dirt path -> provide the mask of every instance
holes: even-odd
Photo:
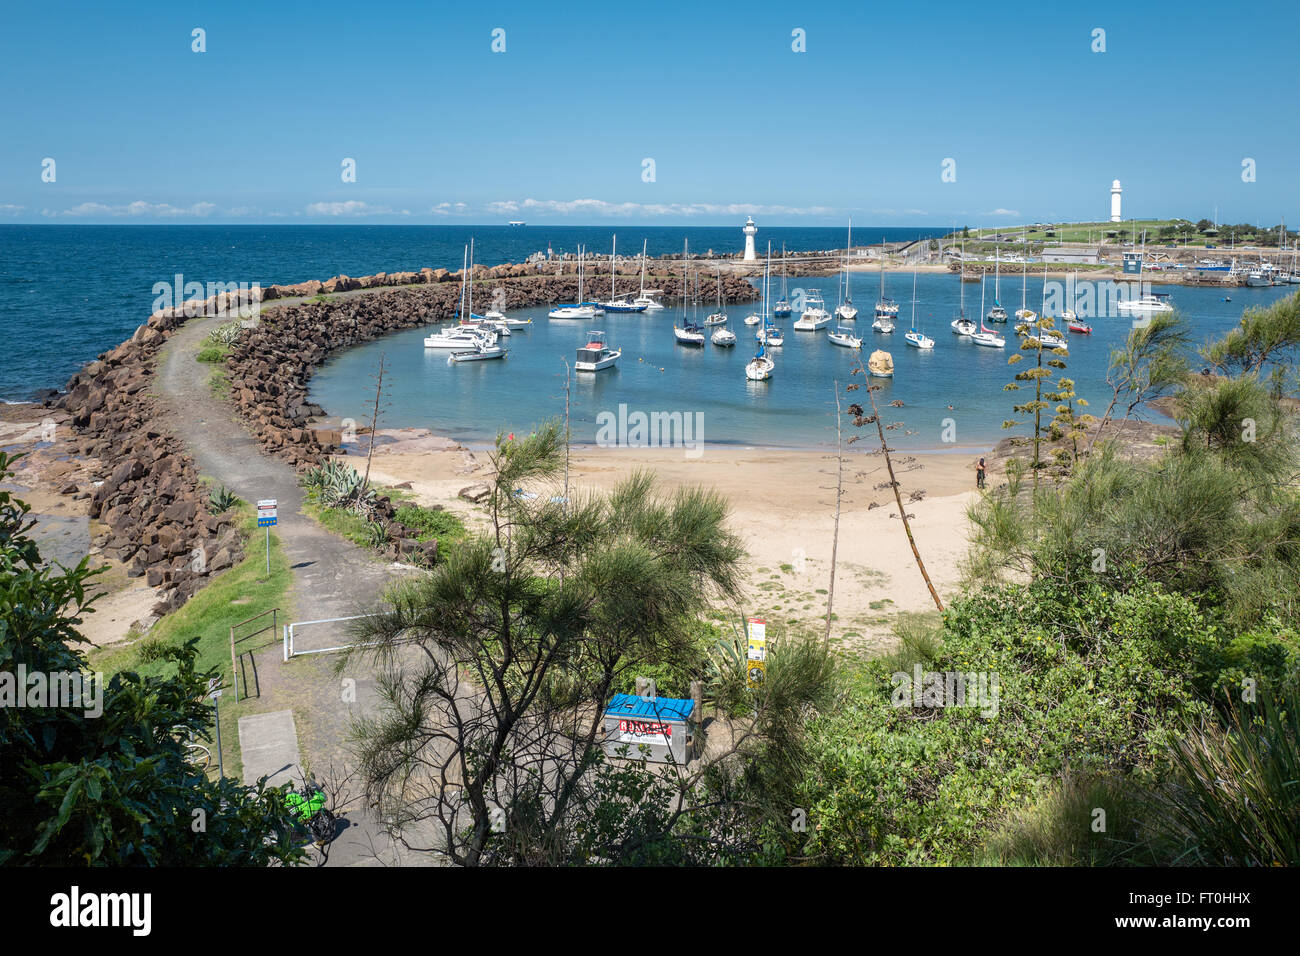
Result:
[[[159,357],[155,387],[165,414],[163,423],[186,443],[201,473],[222,484],[248,502],[270,497],[278,500],[277,534],[293,570],[290,608],[283,609],[282,621],[335,618],[364,613],[377,601],[385,584],[401,571],[324,529],[302,513],[303,493],[292,467],[265,455],[255,439],[236,419],[232,407],[214,395],[208,383],[209,368],[194,358],[208,332],[224,319],[192,319],[173,334]],[[285,664],[278,635],[275,641],[255,654],[260,695],[251,703],[253,713],[293,709],[302,755],[320,781],[346,774],[349,762],[346,741],[352,717],[373,713],[379,700],[373,672],[334,674],[334,655],[300,656]],[[395,860],[389,841],[361,805],[354,784],[345,795],[353,800],[343,810],[352,826],[337,839],[330,857],[331,865],[363,864],[378,855],[387,863]],[[251,541],[250,552],[256,553],[259,541]],[[341,627],[330,636],[344,636]]]

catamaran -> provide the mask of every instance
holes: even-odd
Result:
[[[617,350],[611,348],[607,345],[604,331],[590,331],[587,337],[588,341],[584,346],[577,349],[574,370],[580,372],[594,372],[610,368],[615,366],[622,354],[621,349]]]
[[[818,289],[809,289],[806,296],[806,303],[805,308],[799,319],[794,322],[793,327],[795,331],[817,331],[829,325],[833,318],[824,306],[824,302]]]
[[[646,270],[646,254],[648,240],[643,240],[641,287],[639,294],[632,304],[644,307],[644,311],[662,311],[664,307],[657,297],[663,294],[662,290],[645,288]]]
[[[550,311],[547,317],[557,320],[573,320],[594,318],[604,312],[597,303],[583,301],[584,263],[584,247],[580,245],[578,249],[578,303],[570,305],[560,306]]]
[[[746,379],[750,381],[764,381],[770,379],[776,363],[766,354],[767,345],[761,340],[754,358],[747,364],[745,369]],[[766,318],[768,309],[768,298],[770,275],[770,257],[771,245],[769,240],[767,257],[765,265],[762,293],[763,300],[760,311],[763,317],[763,327],[758,334],[763,335],[767,330]]]
[[[1004,348],[1006,343],[1004,338],[985,327],[983,322],[984,304],[984,276],[982,272],[981,279],[981,305],[980,310],[981,318],[979,331],[970,336],[972,342],[979,346],[995,348]]]
[[[973,336],[976,331],[976,324],[964,315],[964,284],[959,285],[960,297],[959,311],[958,315],[950,324],[954,334],[965,337]],[[962,256],[964,264],[964,242]]]
[[[1029,247],[1027,243],[1027,234],[1022,233],[1022,243],[1024,243],[1024,252],[1022,278],[1022,307],[1014,313],[1018,321],[1027,324],[1033,324],[1037,319],[1037,314],[1027,308],[1027,266],[1029,254]]]
[[[782,290],[780,299],[776,302],[772,310],[773,317],[778,317],[783,318],[788,317],[793,313],[787,298],[786,255],[785,245],[783,243],[782,248]]]
[[[705,344],[706,339],[703,329],[696,323],[689,320],[687,313],[688,291],[687,263],[688,259],[689,239],[684,244],[683,265],[682,300],[682,323],[680,327],[674,323],[673,330],[676,341],[680,344],[695,346],[701,346]]]
[[[610,299],[602,305],[607,313],[640,313],[646,311],[646,307],[628,299],[627,295],[619,296],[615,292],[616,280],[616,234],[612,239],[611,262],[611,284]]]
[[[934,340],[917,330],[915,322],[916,314],[916,272],[914,268],[914,277],[911,323],[911,330],[904,335],[907,344],[921,350],[932,350],[935,344]]]
[[[998,246],[995,241],[995,288],[994,303],[987,315],[987,320],[991,323],[1005,323],[1009,320],[1006,310],[1000,303],[1000,258]]]
[[[846,250],[842,280],[837,286],[840,300],[835,313],[838,318],[845,321],[854,321],[859,313],[852,301],[850,285],[849,260],[851,252],[851,216],[848,226],[848,244]]]
[[[875,306],[873,323],[872,327],[874,331],[884,333],[892,333],[895,329],[895,325],[899,309],[898,305],[892,298],[888,298],[885,294],[884,259],[885,253],[884,240],[882,236],[880,267],[880,291],[878,300]]]
[[[717,267],[717,274],[715,280],[717,295],[717,310],[706,317],[704,324],[708,326],[726,325],[728,318],[723,308],[722,299],[722,284],[719,264]]]

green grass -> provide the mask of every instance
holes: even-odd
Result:
[[[397,508],[395,514],[396,520],[419,531],[418,540],[424,541],[436,539],[441,543],[453,544],[463,539],[467,532],[464,522],[458,515],[449,511],[429,508],[413,504],[403,504]]]
[[[305,497],[303,511],[328,530],[345,538],[358,546],[365,548],[370,547],[370,539],[367,521],[349,510],[323,505],[314,491],[309,491]]]
[[[221,734],[227,776],[241,777],[242,769],[238,745],[238,718],[252,712],[257,699],[235,703],[232,681],[229,638],[230,626],[269,609],[280,607],[282,620],[289,621],[287,604],[293,573],[275,535],[271,536],[271,574],[266,574],[266,555],[251,506],[240,503],[240,529],[248,541],[248,556],[212,581],[179,610],[161,619],[146,636],[132,644],[118,645],[89,652],[91,667],[109,677],[118,672],[134,671],[144,676],[163,676],[173,666],[157,657],[165,646],[179,646],[191,637],[199,637],[197,669],[218,668],[228,689],[221,699]],[[263,634],[238,648],[248,650],[279,641],[279,633]]]

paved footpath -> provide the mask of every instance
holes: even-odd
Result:
[[[254,437],[237,420],[232,406],[214,395],[208,383],[211,366],[198,363],[194,357],[209,332],[228,318],[192,318],[172,334],[159,356],[155,388],[164,410],[162,423],[186,443],[201,473],[250,502],[265,498],[278,498],[277,536],[292,568],[291,607],[283,609],[282,621],[327,619],[364,613],[378,601],[384,585],[399,573],[393,565],[327,531],[301,512],[304,495],[292,466],[266,455]],[[259,714],[288,710],[292,720],[240,722],[240,739],[257,740],[259,754],[301,753],[320,783],[344,778],[350,769],[346,741],[352,716],[374,713],[377,706],[376,682],[367,661],[358,660],[349,666],[356,674],[334,674],[335,655],[321,654],[284,663],[278,634],[275,641],[255,653],[259,695],[251,704]],[[330,850],[329,866],[429,862],[398,857],[395,847],[364,806],[356,782],[347,783],[338,808],[346,824]],[[261,765],[260,755],[247,754],[245,764]],[[258,540],[250,540],[249,551],[255,554]],[[287,772],[297,780],[300,767]],[[297,741],[287,740],[296,726]]]

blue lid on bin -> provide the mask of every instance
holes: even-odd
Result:
[[[659,697],[651,700],[646,700],[631,694],[615,694],[607,708],[606,714],[623,718],[635,718],[639,719],[656,718],[663,720],[685,721],[690,718],[694,708],[694,700]]]

